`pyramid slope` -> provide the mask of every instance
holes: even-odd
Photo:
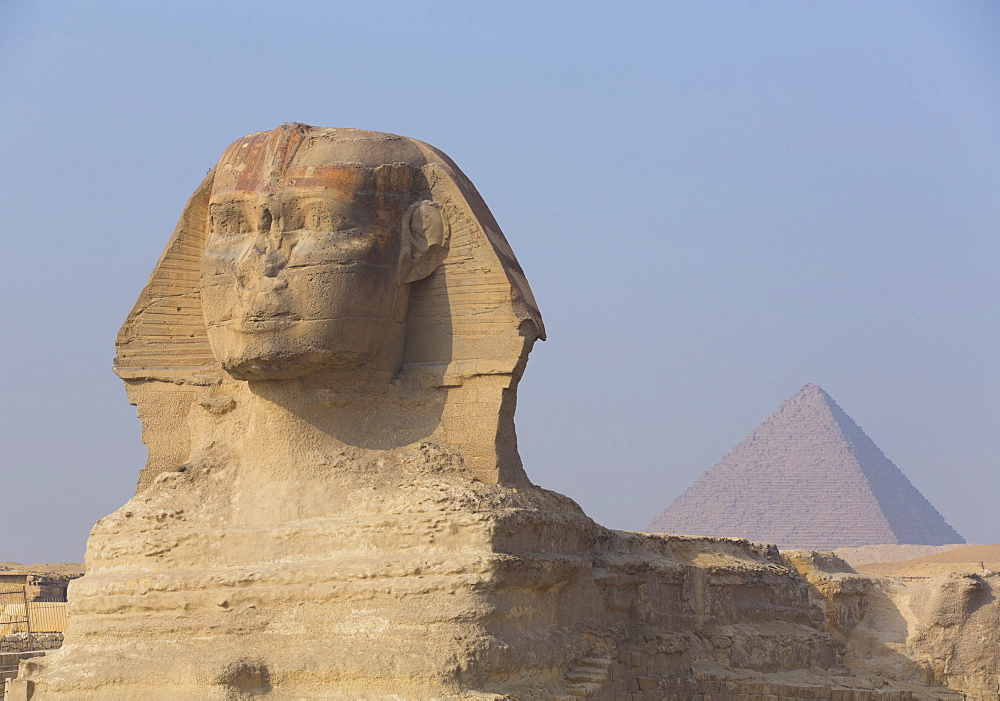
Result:
[[[650,523],[648,531],[699,535],[736,536],[789,548],[827,549],[877,544],[922,544],[935,545],[966,542],[961,537],[832,398],[817,385],[805,385]]]

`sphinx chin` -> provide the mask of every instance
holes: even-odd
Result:
[[[394,330],[402,331],[402,322],[352,318],[291,320],[282,317],[272,320],[256,320],[222,324],[207,329],[212,352],[223,370],[231,377],[238,380],[268,380],[299,378],[313,376],[332,376],[364,368],[375,362],[386,349],[394,349],[398,344]],[[400,362],[393,358],[393,373]]]
[[[228,358],[221,362],[222,367],[231,378],[246,381],[263,380],[284,380],[326,375],[351,370],[365,366],[376,356],[375,352],[314,350],[301,352],[280,351],[261,356]]]

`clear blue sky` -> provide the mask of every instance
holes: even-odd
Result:
[[[1000,281],[1000,5],[995,2],[284,2],[89,2],[0,0],[0,196],[5,234],[0,423],[0,561],[79,560],[92,522],[126,502],[145,457],[136,418],[111,367],[114,334],[141,289],[188,196],[227,143],[240,136],[290,121],[388,131],[429,141],[451,155],[483,193],[521,261],[541,307],[551,340],[537,345],[521,386],[517,423],[526,469],[535,482],[570,495],[605,526],[639,529],[785,399],[810,381],[825,388],[968,540],[1000,543],[994,500],[1000,491]]]

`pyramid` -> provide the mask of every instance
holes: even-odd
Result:
[[[740,537],[785,548],[829,549],[876,544],[919,544],[936,545],[966,542],[825,391],[811,383],[798,391],[652,521],[647,531],[683,534]]]

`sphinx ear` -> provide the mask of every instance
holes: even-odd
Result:
[[[401,285],[428,277],[443,262],[448,252],[450,237],[450,227],[442,206],[435,201],[425,200],[410,205],[403,217],[402,239],[398,280]]]

